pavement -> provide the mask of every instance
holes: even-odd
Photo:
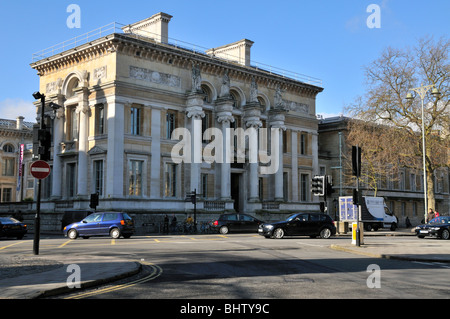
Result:
[[[142,269],[142,261],[130,261],[113,257],[104,257],[81,254],[79,255],[54,255],[42,257],[38,255],[26,255],[0,256],[0,284],[0,299],[31,299],[48,297],[70,292],[77,288],[85,288],[94,287],[138,274]],[[415,236],[411,229],[400,229],[394,232],[387,231],[365,232],[362,246],[357,246],[351,243],[351,233],[335,235],[339,237],[348,237],[349,240],[338,245],[334,244],[329,247],[333,249],[371,257],[417,261],[422,262],[433,262],[450,263],[450,246],[448,242],[429,238],[419,239],[413,244],[403,245],[401,240],[397,240],[390,243],[378,243],[372,237],[383,236]]]

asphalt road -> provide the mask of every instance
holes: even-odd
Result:
[[[70,240],[61,237],[41,238],[40,256],[55,254],[85,254],[95,256],[117,256],[124,259],[142,261],[145,270],[138,276],[97,289],[58,297],[63,298],[104,299],[281,299],[299,298],[314,299],[332,298],[359,299],[426,298],[437,299],[450,297],[449,265],[374,258],[330,249],[330,245],[351,241],[349,237],[324,240],[299,237],[277,240],[264,238],[256,234],[232,234],[224,236],[214,234],[210,235],[164,236],[141,236],[124,239],[97,238]],[[388,241],[399,240],[407,247],[409,241],[417,241],[417,237],[377,237],[369,239],[374,243],[382,245]],[[28,253],[26,239],[23,244],[12,245],[0,253],[8,254]]]

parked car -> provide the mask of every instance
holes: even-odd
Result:
[[[211,227],[216,231],[222,234],[226,234],[230,232],[253,232],[257,233],[259,225],[263,224],[264,222],[252,216],[245,214],[235,213],[230,214],[222,214],[217,220],[213,221]]]
[[[84,238],[88,238],[92,236],[110,236],[115,239],[119,238],[121,236],[128,239],[135,231],[134,221],[127,213],[121,212],[100,212],[91,214],[79,222],[73,223],[64,227],[63,231],[65,236],[71,239],[75,239],[80,236]]]
[[[433,219],[426,224],[418,225],[415,229],[416,234],[418,238],[423,238],[427,236],[430,237],[434,237],[444,239],[450,239],[450,216],[441,216]]]
[[[15,237],[18,239],[22,239],[27,232],[27,225],[21,222],[14,218],[10,217],[0,217],[0,237]]]
[[[336,233],[336,228],[333,221],[330,216],[322,213],[298,213],[290,216],[284,221],[260,225],[258,230],[259,234],[267,238],[275,238],[280,239],[286,236],[300,236],[305,235],[314,238],[318,236],[325,239],[329,238]]]
[[[67,210],[66,212],[65,210],[61,221],[61,230],[63,230],[65,226],[74,223],[83,219],[94,212],[93,210]]]

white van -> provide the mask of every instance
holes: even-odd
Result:
[[[363,222],[365,230],[377,230],[381,228],[388,228],[393,231],[397,229],[398,223],[397,217],[392,214],[385,203],[384,198],[380,197],[374,197],[364,196],[361,206],[361,217],[360,222]],[[339,197],[339,205],[340,221],[352,223],[357,221],[358,211],[358,206],[354,205],[352,196],[347,196],[343,197]]]

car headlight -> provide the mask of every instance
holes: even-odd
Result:
[[[275,227],[272,225],[264,225],[264,228],[268,230],[271,230]]]
[[[440,227],[432,227],[431,230],[440,230]]]

